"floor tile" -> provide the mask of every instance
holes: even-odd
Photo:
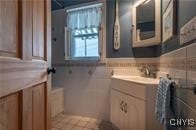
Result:
[[[82,130],[83,128],[84,127],[75,126],[70,130]]]
[[[62,123],[58,123],[53,127],[56,128],[61,128],[66,124]]]
[[[88,121],[92,118],[87,117],[83,117],[79,120],[86,121]]]
[[[61,122],[65,124],[69,122],[71,119],[67,118],[66,118],[61,121]]]
[[[110,122],[102,121],[101,120],[87,117],[75,116],[67,115],[63,114],[59,114],[58,116],[53,118],[52,121],[52,130],[115,130],[117,129],[113,129],[112,124]]]
[[[70,130],[75,126],[70,124],[69,124],[65,124],[63,128],[60,130]]]
[[[57,121],[52,121],[52,126],[56,126],[59,122]]]
[[[86,128],[90,128],[91,129],[96,127],[98,126],[94,123],[88,122],[88,125],[87,123]]]
[[[77,119],[72,119],[67,122],[69,124],[75,125],[80,121]]]
[[[76,125],[81,127],[85,127],[86,126],[88,122],[86,121],[79,121]]]
[[[99,125],[101,122],[101,120],[92,118],[89,120],[89,122],[94,123]]]
[[[84,128],[81,130],[92,130],[94,129]]]

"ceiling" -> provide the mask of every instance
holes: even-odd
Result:
[[[97,1],[95,0],[52,0],[52,10],[64,9],[62,8],[66,7],[79,4],[90,2]]]

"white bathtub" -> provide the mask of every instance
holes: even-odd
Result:
[[[51,113],[52,117],[54,117],[59,114],[63,112],[64,112],[64,89],[59,87],[54,87],[52,88],[51,97]]]

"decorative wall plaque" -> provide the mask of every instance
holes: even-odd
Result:
[[[118,11],[119,13],[118,0],[116,0],[116,13],[115,18],[114,33],[114,41],[113,39],[114,43],[114,50],[119,50],[120,46],[120,26],[119,19],[119,15]]]

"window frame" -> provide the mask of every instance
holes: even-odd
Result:
[[[67,28],[67,10],[70,10],[80,8],[87,6],[92,6],[96,4],[102,4],[102,21],[100,27],[98,29],[98,50],[99,56],[97,57],[71,57],[71,39],[68,40],[66,35],[65,37],[65,59],[67,61],[98,61],[101,63],[105,63],[106,55],[106,0],[97,0],[99,1],[85,3],[67,7],[68,8],[65,8],[66,19],[66,23],[65,31]],[[71,30],[70,33],[69,35],[71,35]],[[66,41],[67,41],[69,42],[66,43]],[[67,54],[68,53],[70,54]]]
[[[88,56],[90,57],[86,56],[76,57],[70,57],[73,59],[77,59],[75,60],[80,59],[87,59],[94,60],[92,59],[97,60],[99,60],[100,56],[99,54],[100,50],[100,46],[99,48],[100,44],[99,31],[98,29],[98,32],[93,34],[90,34],[76,35],[71,34],[74,36],[71,38],[81,37],[86,35],[86,37],[92,35],[96,35],[98,40],[98,49],[97,47],[98,51],[97,49],[98,53],[98,56]],[[85,47],[87,43],[87,39],[85,39]],[[86,47],[85,49],[85,53],[87,51]],[[70,47],[70,52],[72,50]]]

